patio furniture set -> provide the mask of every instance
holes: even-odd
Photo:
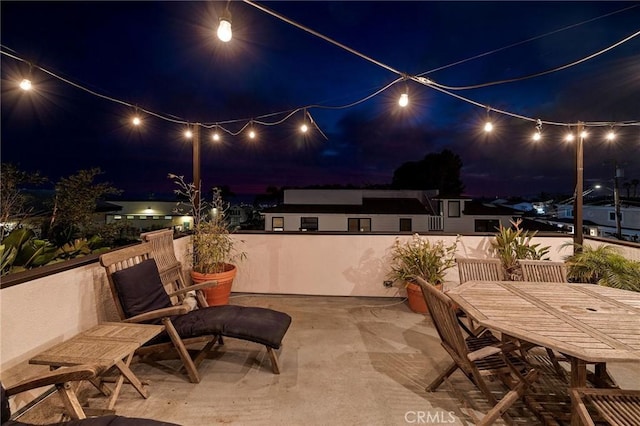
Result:
[[[521,398],[545,424],[558,424],[563,411],[571,410],[570,421],[572,425],[593,425],[594,421],[615,425],[640,425],[640,391],[618,389],[607,372],[606,363],[615,361],[640,362],[640,293],[588,284],[571,284],[567,282],[563,264],[559,262],[539,261],[522,261],[524,282],[504,281],[499,261],[484,259],[459,259],[461,285],[444,294],[422,280],[420,284],[432,319],[445,348],[453,360],[452,364],[427,386],[427,391],[434,391],[450,375],[459,368],[475,384],[493,406],[477,424],[492,424],[499,416],[511,424],[508,408]],[[569,383],[565,393],[541,388],[542,374],[560,375],[560,382],[567,380],[559,362],[569,365]],[[486,375],[496,376],[506,385],[506,392],[499,401],[488,389],[484,379]],[[475,325],[465,338],[461,331],[467,329],[455,313],[460,308]],[[545,348],[548,354],[544,365],[532,362],[541,355],[530,356],[535,347]],[[554,394],[561,400],[549,404],[549,394]],[[554,405],[557,412],[544,412]],[[544,403],[535,399],[543,395]],[[593,365],[593,374],[586,366]],[[543,368],[548,364],[555,368]]]

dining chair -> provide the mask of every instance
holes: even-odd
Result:
[[[608,424],[614,426],[627,426],[640,424],[640,390],[607,389],[587,388],[573,388],[570,394],[574,405],[577,406],[577,414],[579,415],[581,422],[584,426],[594,426],[599,421],[603,420]],[[588,408],[592,408],[591,412]]]
[[[517,261],[522,270],[523,281],[534,282],[550,282],[567,283],[567,276],[566,267],[563,262],[559,262],[544,260],[525,260],[521,259]]]
[[[458,268],[460,284],[473,280],[490,281],[500,281],[504,280],[504,271],[500,259],[455,258]]]
[[[480,421],[477,425],[487,425],[502,417],[509,425],[513,422],[507,411],[515,402],[523,396],[525,391],[537,378],[538,372],[532,368],[522,359],[516,356],[514,352],[516,348],[509,345],[504,345],[486,329],[478,336],[472,335],[465,338],[456,317],[456,309],[451,299],[444,293],[420,278],[415,279],[421,287],[432,321],[441,340],[441,344],[453,360],[452,364],[432,381],[425,389],[429,392],[435,391],[451,374],[460,369],[465,375],[483,394],[493,407]],[[499,401],[486,384],[485,377],[499,378],[509,389]]]

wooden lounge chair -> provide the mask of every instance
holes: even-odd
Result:
[[[588,426],[595,426],[594,418],[599,422],[602,420],[613,426],[627,426],[640,424],[640,390],[607,389],[585,388],[573,388],[570,393],[573,405],[577,408],[577,413],[583,425]],[[593,408],[594,415],[590,414],[589,408]]]
[[[518,264],[522,267],[523,281],[552,282],[567,283],[566,265],[562,262],[558,262],[542,260],[518,260]]]
[[[459,369],[468,377],[494,407],[481,419],[478,425],[486,425],[491,424],[501,416],[510,425],[512,420],[507,411],[515,401],[522,397],[527,387],[537,379],[538,372],[529,367],[525,374],[521,373],[527,366],[525,362],[509,351],[517,349],[501,346],[500,342],[487,329],[479,336],[470,336],[465,339],[456,317],[454,304],[448,296],[418,277],[416,280],[421,287],[434,325],[441,339],[441,343],[454,362],[427,387],[426,391],[435,391],[445,379]],[[485,382],[487,375],[499,378],[509,389],[503,397],[498,401]]]
[[[11,420],[11,415],[8,398],[26,391],[46,386],[54,386],[63,403],[67,415],[73,420],[62,424],[70,426],[177,426],[176,424],[163,422],[156,420],[109,415],[95,418],[87,418],[83,409],[74,391],[72,382],[84,380],[93,380],[103,373],[104,368],[100,366],[86,365],[81,365],[58,369],[38,376],[27,379],[6,388],[0,384],[1,390],[0,401],[2,405],[0,423],[4,426],[27,426],[27,423]]]
[[[498,259],[487,259],[465,258],[456,258],[456,261],[458,268],[460,284],[473,280],[490,281],[500,281],[504,280],[504,272],[501,261]]]
[[[169,297],[216,285],[215,281],[185,287],[169,295],[165,290],[156,262],[153,257],[153,249],[150,243],[143,243],[138,245],[106,253],[100,256],[101,265],[105,268],[115,304],[121,320],[138,323],[162,323],[166,329],[165,333],[135,352],[141,356],[168,350],[175,350],[182,361],[191,381],[197,383],[200,379],[197,367],[205,358],[220,336],[225,336],[242,339],[265,345],[271,361],[273,373],[279,374],[280,370],[275,350],[280,349],[282,340],[291,322],[291,317],[284,313],[265,308],[228,305],[208,307],[204,304],[193,310],[187,304],[173,305]],[[198,344],[199,348],[192,357],[186,347]]]

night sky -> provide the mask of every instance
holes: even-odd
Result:
[[[362,99],[397,79],[398,75],[242,2],[230,1],[234,38],[225,45],[214,34],[226,2],[21,2],[1,1],[1,49],[93,91],[180,121],[211,123],[240,119],[224,127],[236,132],[252,118],[309,105],[342,106]],[[505,117],[410,81],[397,84],[357,106],[341,109],[307,109],[329,140],[314,132],[302,137],[297,130],[303,115],[301,111],[279,126],[255,126],[258,138],[223,135],[222,142],[212,143],[208,129],[202,133],[202,188],[228,184],[235,193],[263,193],[267,186],[296,186],[330,184],[390,184],[395,169],[405,162],[420,160],[427,154],[447,148],[462,157],[465,195],[490,197],[574,192],[574,145],[562,140],[566,129],[543,124],[541,142],[530,141],[536,123]],[[605,48],[640,30],[640,2],[445,2],[312,1],[306,2],[261,2],[264,6],[409,76],[422,73],[441,85],[464,86],[525,76],[571,63]],[[11,162],[28,171],[39,170],[54,181],[84,168],[99,167],[106,173],[102,176],[131,197],[172,192],[167,173],[192,176],[192,146],[182,135],[186,127],[146,115],[139,129],[129,124],[135,108],[101,99],[32,68],[30,75],[36,89],[26,94],[16,85],[29,71],[29,65],[2,55],[2,162]],[[495,108],[546,121],[573,123],[580,121],[640,121],[640,36],[616,48],[578,65],[540,77],[454,93]],[[626,180],[640,179],[640,126],[618,127],[614,144],[603,141],[608,128],[590,129],[585,145],[585,189],[596,182],[611,185],[616,160],[624,170]],[[403,110],[397,106],[398,95],[407,88],[411,104]],[[497,129],[488,136],[481,131],[488,114]],[[452,63],[495,51],[449,68]],[[262,119],[274,122],[283,115]]]

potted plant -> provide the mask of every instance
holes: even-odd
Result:
[[[522,281],[522,272],[517,260],[521,259],[540,260],[549,253],[549,246],[540,247],[540,244],[532,244],[532,240],[538,231],[531,232],[521,229],[522,218],[515,221],[510,221],[513,227],[504,227],[501,223],[491,243],[493,251],[501,261],[505,272],[506,279],[512,281]]]
[[[411,239],[402,242],[397,237],[391,249],[391,264],[388,279],[405,283],[407,291],[407,299],[410,307],[414,312],[427,313],[427,308],[420,286],[415,283],[415,277],[419,277],[441,289],[444,282],[444,276],[446,271],[455,265],[455,255],[458,239],[448,246],[443,240],[432,242],[424,237],[414,234]]]
[[[629,259],[623,256],[617,247],[609,245],[602,244],[594,248],[589,245],[574,245],[574,254],[565,257],[565,261],[568,268],[568,278],[574,282],[590,283],[633,291],[640,291],[640,262]],[[568,243],[564,246],[574,244]]]
[[[228,304],[232,283],[237,271],[236,262],[246,258],[246,253],[238,250],[235,245],[236,241],[231,236],[231,231],[226,215],[228,204],[223,201],[219,188],[213,188],[212,201],[198,200],[199,191],[194,184],[185,182],[183,176],[169,174],[169,178],[173,179],[179,188],[174,191],[188,201],[179,204],[178,213],[191,215],[193,219],[193,241],[192,245],[193,265],[191,276],[194,283],[199,283],[214,280],[218,282],[217,286],[204,290],[209,306]]]

